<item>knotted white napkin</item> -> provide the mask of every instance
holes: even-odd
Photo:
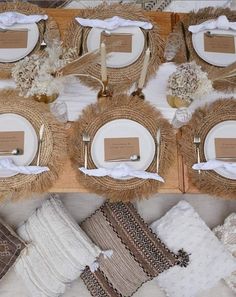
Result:
[[[129,20],[121,18],[117,16],[114,16],[114,17],[103,20],[97,19],[93,19],[81,18],[79,17],[75,18],[78,23],[83,26],[94,27],[100,28],[108,30],[114,30],[118,28],[119,27],[128,27],[132,26],[133,27],[140,27],[144,29],[152,29],[153,25],[152,24],[148,22],[138,21]]]
[[[47,20],[49,16],[45,15],[26,15],[16,12],[3,12],[5,13],[0,13],[0,28],[5,29],[8,27],[10,27],[15,24],[28,24],[38,22],[41,20]]]
[[[144,179],[153,179],[164,183],[164,179],[156,173],[152,173],[144,171],[133,170],[129,165],[122,163],[110,169],[108,168],[87,169],[83,167],[79,168],[79,170],[83,172],[85,174],[91,176],[102,177],[107,176],[111,177],[115,179],[124,178],[134,177]]]
[[[236,30],[236,22],[230,22],[225,15],[221,15],[223,16],[219,16],[216,20],[209,20],[208,22],[195,25],[189,26],[188,30],[193,33],[197,33],[204,30],[211,30],[216,29],[227,30],[231,29],[232,30]]]
[[[9,170],[14,172],[28,175],[33,174],[39,174],[49,170],[49,168],[48,167],[32,166],[17,166],[12,159],[8,158],[5,158],[0,160],[0,170]]]
[[[221,168],[225,169],[228,172],[234,174],[236,174],[236,162],[228,162],[217,160],[208,160],[210,161],[195,164],[191,167],[195,170],[213,170]]]

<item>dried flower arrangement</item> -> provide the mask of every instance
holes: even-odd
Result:
[[[177,107],[186,106],[190,105],[193,100],[199,99],[205,94],[209,92],[213,89],[211,80],[208,78],[208,74],[202,70],[200,66],[198,66],[193,60],[193,62],[181,64],[181,65],[177,67],[176,71],[170,76],[168,80],[167,91],[167,97],[169,104],[173,107]]]
[[[60,93],[71,78],[73,76],[82,76],[89,77],[85,73],[87,67],[93,63],[97,63],[100,57],[99,51],[88,53],[76,60],[74,60],[74,54],[77,49],[67,49],[63,48],[61,43],[55,41],[51,46],[46,49],[45,55],[41,56],[35,54],[25,58],[17,63],[15,65],[12,70],[12,76],[20,92],[20,95],[26,97],[42,95],[47,96],[53,96]]]

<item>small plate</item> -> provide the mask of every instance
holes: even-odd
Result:
[[[132,52],[130,53],[124,53],[118,52],[109,54],[109,56],[107,59],[107,67],[114,68],[120,68],[128,66],[135,62],[140,56],[142,53],[144,49],[145,40],[144,35],[142,31],[139,27],[121,27],[111,31],[109,32],[114,33],[119,33],[132,34]],[[89,52],[98,49],[100,46],[100,36],[104,29],[98,28],[92,28],[89,33],[87,39],[87,47]]]
[[[112,168],[117,165],[122,163],[126,163],[130,166],[135,170],[141,170],[145,171],[149,167],[152,162],[155,155],[155,143],[153,138],[149,131],[145,127],[138,123],[132,120],[124,119],[117,119],[119,120],[114,120],[107,123],[98,130],[93,139],[91,147],[91,156],[96,167]],[[132,162],[108,162],[104,160],[104,138],[124,138],[127,137],[139,137],[140,155],[140,160]]]
[[[214,143],[215,138],[236,138],[236,121],[232,120],[228,120],[230,121],[225,121],[221,122],[213,127],[208,133],[205,140],[204,145],[204,152],[206,160],[216,159],[215,146],[215,141]],[[215,172],[224,177],[227,178],[231,179],[236,180],[236,174],[233,174],[222,168],[218,169],[216,169]]]
[[[219,67],[224,67],[228,66],[236,61],[236,53],[232,54],[233,53],[226,53],[206,52],[204,49],[204,34],[208,31],[209,31],[213,34],[219,34],[234,35],[235,47],[236,49],[236,31],[230,30],[223,30],[215,29],[213,30],[206,30],[193,34],[192,35],[192,40],[193,46],[196,52],[199,56],[201,58],[208,63]]]
[[[30,165],[36,155],[38,148],[38,138],[36,132],[31,124],[28,120],[21,116],[16,114],[6,113],[8,114],[0,114],[0,132],[9,131],[24,131],[24,154],[17,156],[0,156],[0,159],[9,158],[13,159],[16,165],[23,166]],[[11,177],[18,174],[9,170],[0,170],[0,178],[4,178]]]
[[[34,24],[17,24],[10,27],[11,30],[24,29],[28,29],[28,37],[27,48],[13,48],[1,49],[0,47],[0,62],[3,63],[11,62],[15,62],[27,56],[35,47],[38,41],[39,37],[39,31],[38,27],[36,23],[32,23]]]

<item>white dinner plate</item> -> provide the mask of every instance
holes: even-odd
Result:
[[[124,119],[119,119],[108,122],[104,125],[98,130],[93,139],[91,147],[91,154],[93,161],[97,168],[101,167],[108,168],[112,168],[117,165],[122,163],[120,162],[111,162],[105,161],[104,152],[104,138],[114,138],[139,137],[140,161],[129,162],[125,162],[135,170],[146,170],[152,162],[155,155],[155,143],[153,138],[149,131],[145,127],[138,123],[132,120]]]
[[[206,160],[216,159],[215,146],[215,138],[236,138],[236,121],[232,120],[228,120],[230,121],[225,121],[221,122],[213,127],[208,133],[205,140],[204,145],[204,152]],[[226,178],[236,180],[236,174],[233,174],[229,172],[222,168],[220,168],[215,170],[218,174]]]
[[[132,52],[130,53],[124,53],[120,52],[110,53],[108,58],[107,59],[107,67],[114,68],[120,68],[128,66],[135,62],[139,57],[142,53],[144,49],[145,40],[144,35],[142,31],[139,27],[121,27],[111,31],[111,33],[126,33],[132,34]],[[98,28],[92,28],[89,33],[87,39],[87,48],[89,52],[97,49],[100,48],[100,37],[103,30],[104,29]]]
[[[208,31],[209,31],[213,34],[219,34],[234,35],[235,49],[236,47],[236,31],[230,30],[224,30],[214,29],[212,30],[206,30],[196,33],[192,34],[192,40],[193,46],[196,52],[199,56],[201,58],[208,63],[220,67],[225,67],[235,62],[236,60],[236,53],[226,53],[206,52],[204,49],[204,34]]]
[[[17,24],[10,27],[11,30],[23,29],[27,28],[28,30],[28,35],[27,48],[13,48],[1,49],[0,47],[0,62],[15,62],[25,57],[33,50],[37,43],[39,38],[39,31],[38,27],[36,23],[32,23],[34,24]]]
[[[0,114],[0,132],[13,131],[24,131],[24,154],[16,156],[0,156],[0,159],[6,158],[10,158],[14,160],[15,164],[21,166],[25,166],[30,165],[34,158],[37,152],[38,148],[38,140],[36,132],[31,124],[28,120],[23,117],[19,115],[10,113]],[[0,170],[0,178],[4,178],[13,176],[18,174],[9,170]]]

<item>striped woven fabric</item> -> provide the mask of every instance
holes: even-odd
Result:
[[[142,284],[175,265],[185,266],[188,261],[188,255],[181,250],[178,255],[171,252],[149,228],[136,211],[132,204],[114,203],[106,203],[89,218],[82,223],[82,228],[88,234],[95,244],[106,250],[113,249],[113,256],[109,259],[104,259],[104,257],[100,257],[99,262],[99,269],[93,273],[88,268],[82,273],[81,277],[91,293],[95,297],[127,297],[132,295]]]

